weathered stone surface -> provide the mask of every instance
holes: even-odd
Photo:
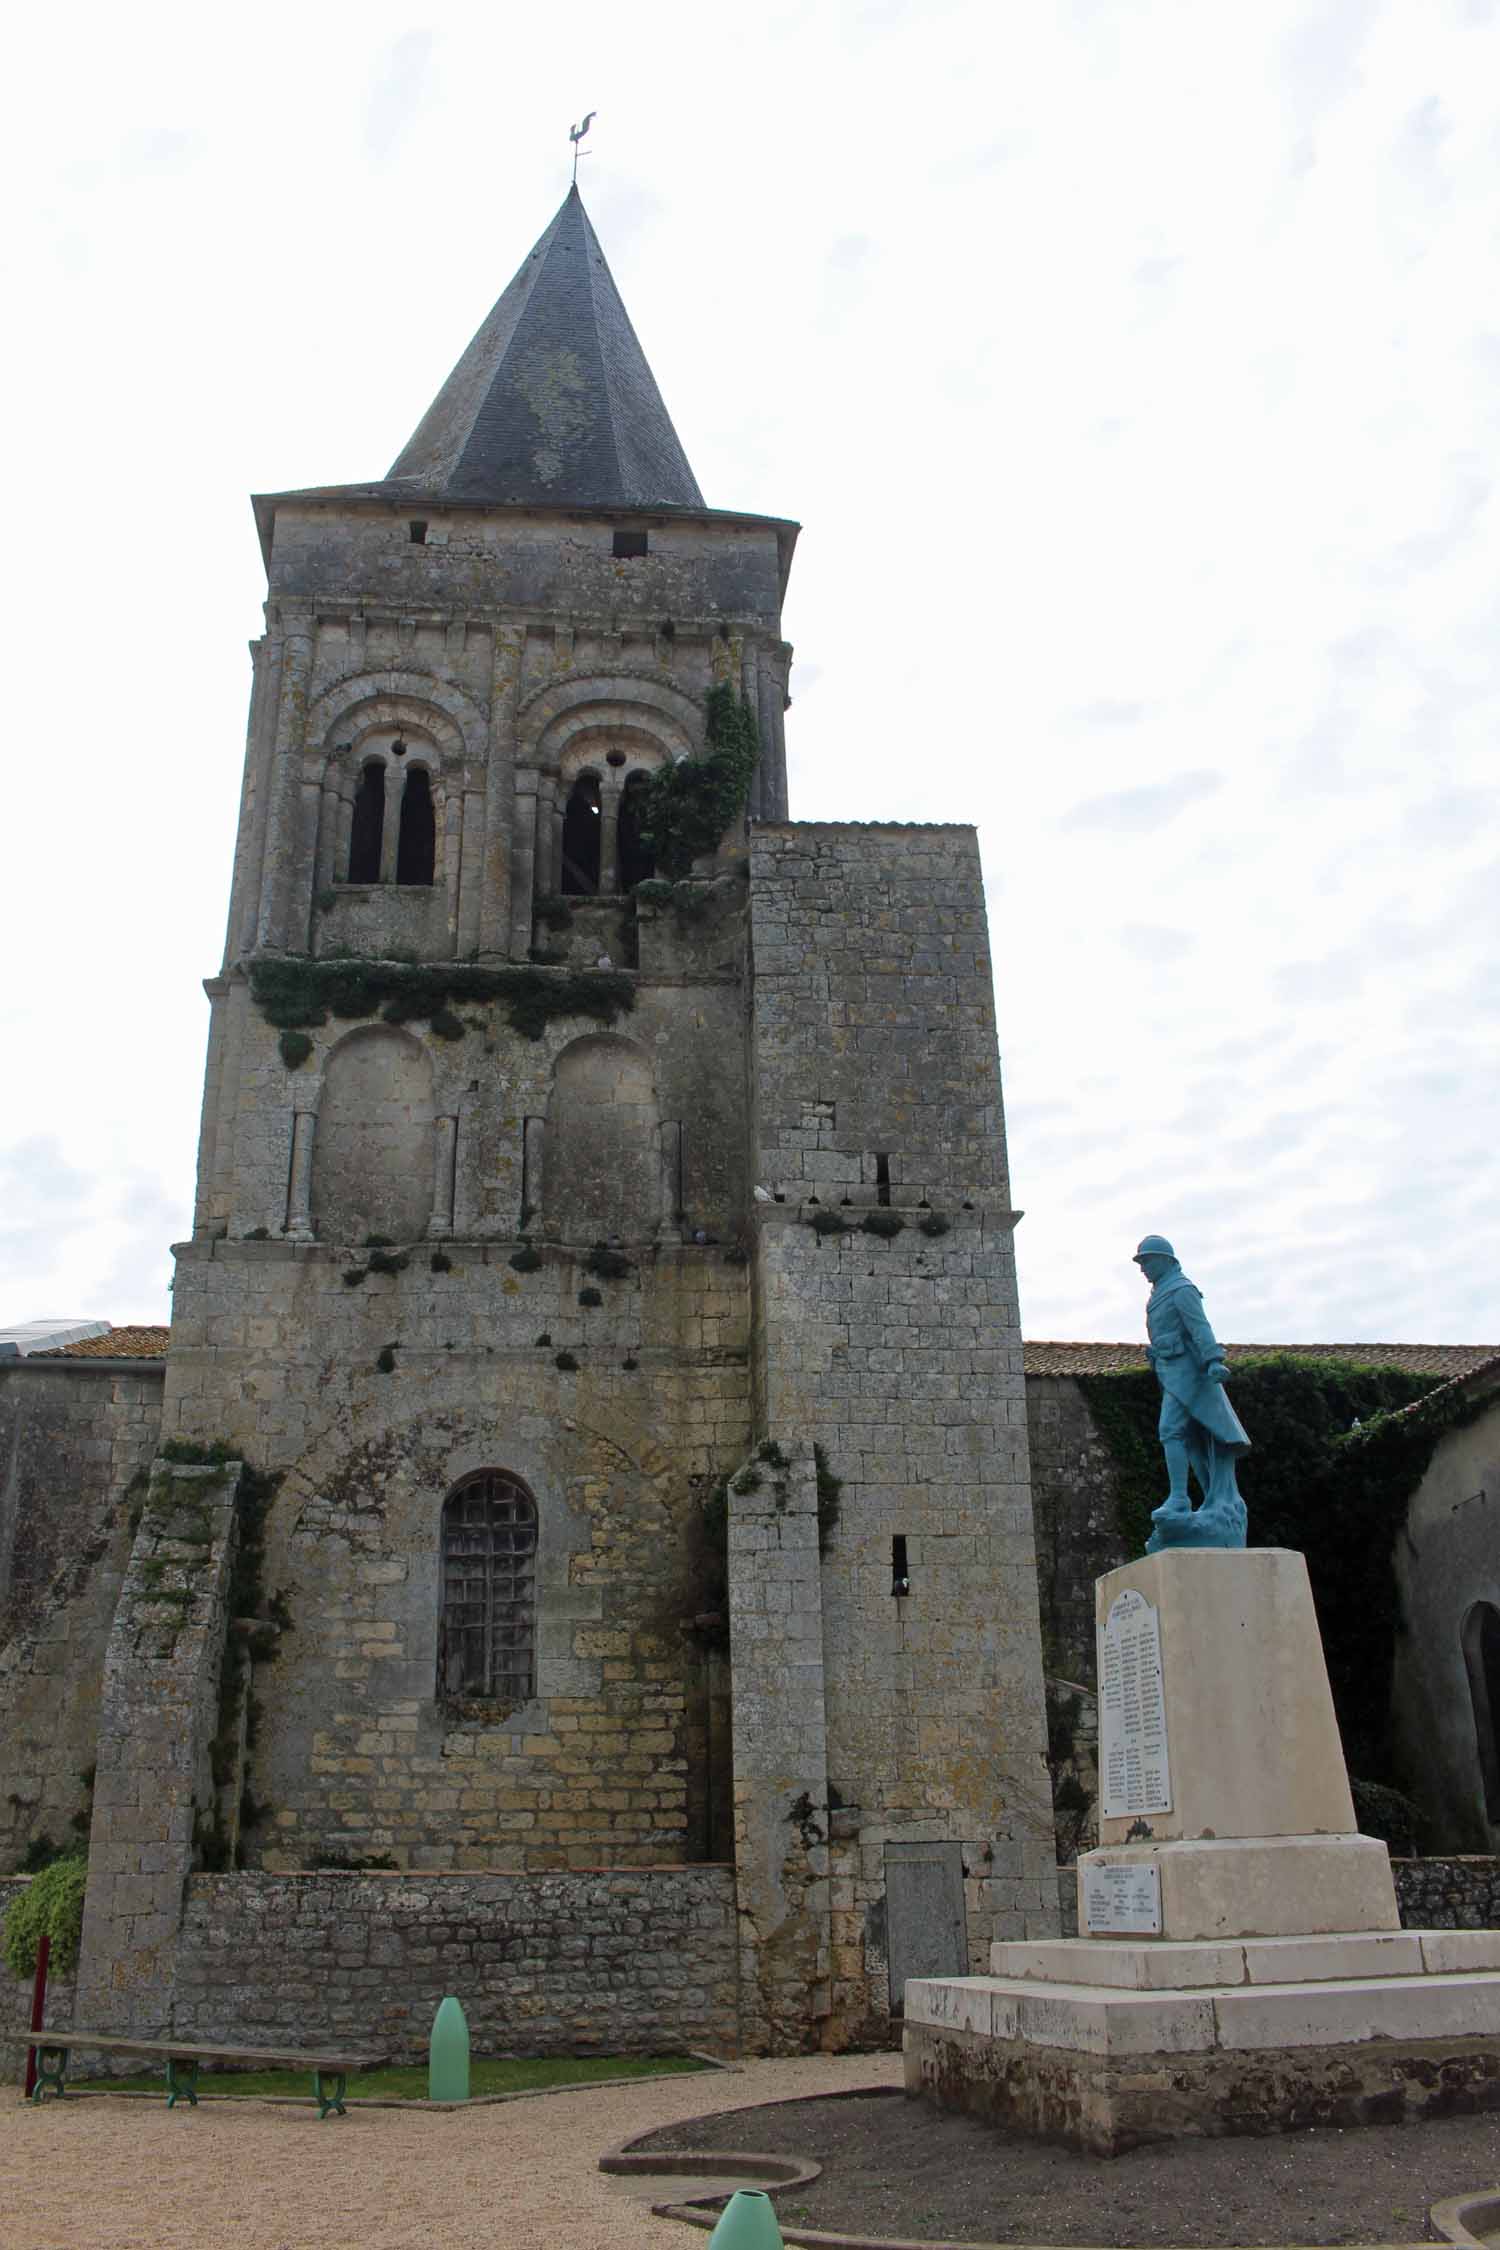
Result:
[[[463,2004],[477,2053],[530,2055],[735,2049],[737,2037],[737,1973],[733,1870],[723,1865],[530,1874],[195,1876],[188,1885],[178,1959],[174,2028],[177,2034],[269,2044],[327,2036],[381,2048],[403,2062],[423,2058],[437,2001],[453,1992]]]

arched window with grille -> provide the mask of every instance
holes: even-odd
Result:
[[[482,1470],[464,1478],[447,1498],[442,1511],[442,1574],[437,1687],[440,1698],[452,1701],[481,1700],[514,1707],[535,1694],[535,1570],[538,1511],[522,1481],[504,1471]]]

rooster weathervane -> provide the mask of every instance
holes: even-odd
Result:
[[[581,124],[572,126],[569,131],[569,138],[573,145],[573,182],[576,187],[578,165],[580,153],[587,154],[593,152],[581,151],[579,145],[589,130],[597,111],[590,111],[585,116]]]

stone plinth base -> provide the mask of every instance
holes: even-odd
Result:
[[[1368,2040],[1359,2044],[1222,2051],[1182,2058],[1159,2054],[1113,2057],[1054,2048],[997,2043],[979,2034],[910,2023],[905,2031],[905,2081],[908,2094],[1106,2158],[1146,2143],[1188,2136],[1262,2135],[1319,2125],[1346,2127],[1500,2108],[1500,2040]]]
[[[1188,1940],[1399,1929],[1399,1913],[1386,1843],[1359,1833],[1125,1844],[1103,1847],[1079,1859],[1079,1928],[1089,1927],[1084,1885],[1093,1867],[1153,1866],[1158,1872],[1162,1935],[1168,1939]]]
[[[1188,2134],[1268,2133],[1300,2125],[1387,2122],[1421,2112],[1500,2108],[1500,1931],[1396,1931],[1195,1943],[1068,1940],[995,1946],[992,1977],[910,1980],[906,1989],[905,2051],[907,2092],[1107,2156],[1146,2141]]]

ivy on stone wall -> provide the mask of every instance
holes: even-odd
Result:
[[[713,852],[745,809],[759,750],[758,726],[750,707],[726,684],[711,688],[707,701],[706,748],[704,754],[658,768],[648,784],[641,825],[643,835],[652,848],[659,877],[675,881],[687,876],[695,858]]]
[[[1438,1389],[1438,1378],[1398,1369],[1275,1355],[1231,1367],[1228,1391],[1253,1443],[1238,1472],[1253,1546],[1295,1548],[1306,1556],[1347,1761],[1354,1773],[1371,1782],[1390,1783],[1389,1701],[1396,1635],[1402,1630],[1392,1551],[1408,1505],[1444,1432],[1473,1419],[1488,1400],[1452,1384],[1418,1417],[1400,1410]],[[1138,1553],[1144,1548],[1151,1510],[1165,1497],[1166,1476],[1156,1430],[1161,1395],[1156,1376],[1148,1370],[1076,1378],[1117,1470],[1120,1531]]]
[[[511,1028],[528,1039],[540,1039],[553,1018],[583,1015],[608,1025],[634,1007],[634,985],[624,972],[597,970],[563,971],[520,966],[489,968],[466,964],[425,964],[345,958],[315,960],[297,956],[265,956],[251,963],[251,996],[268,1021],[283,1032],[325,1024],[329,1019],[358,1020],[378,1015],[392,1025],[425,1019],[440,1037],[461,1037],[466,1026],[454,1009],[460,1004],[503,1002]]]
[[[53,1975],[66,1971],[76,1960],[81,1931],[88,1862],[81,1847],[52,1861],[32,1878],[25,1892],[13,1900],[5,1915],[0,1949],[10,1974],[19,1980],[33,1974],[41,1936],[47,1934],[51,1941],[49,1965]]]

